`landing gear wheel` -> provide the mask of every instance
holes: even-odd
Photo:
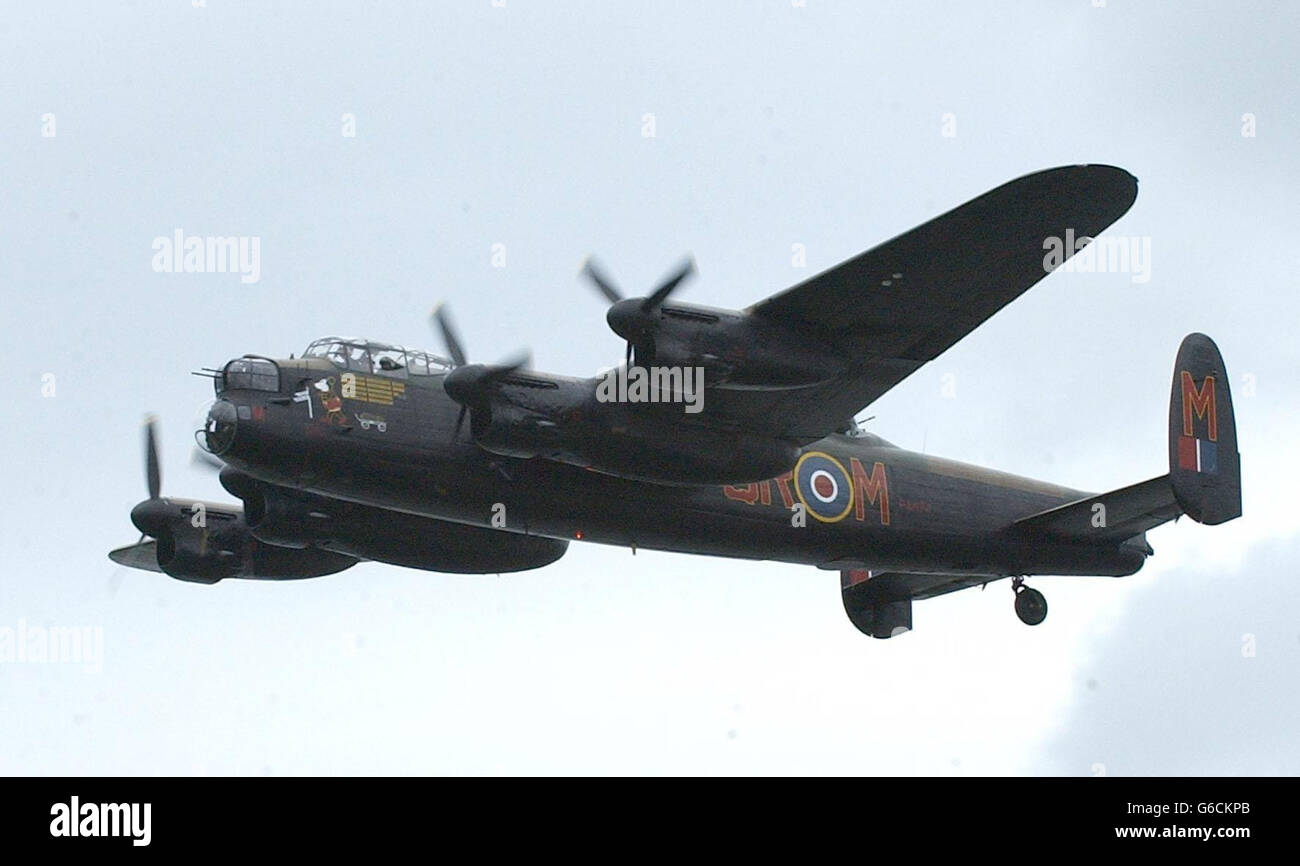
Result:
[[[1023,623],[1032,626],[1040,624],[1045,620],[1048,609],[1046,600],[1042,593],[1029,587],[1020,586],[1016,589],[1016,593],[1014,605],[1016,613]]]

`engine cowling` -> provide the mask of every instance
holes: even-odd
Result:
[[[724,321],[721,326],[701,322],[692,310],[664,307],[655,337],[647,337],[645,346],[637,349],[637,363],[679,369],[704,368],[706,381],[712,385],[745,385],[775,387],[808,387],[825,381],[844,368],[838,354],[822,348],[830,344],[824,337],[803,334],[747,316]]]
[[[572,452],[573,448],[566,431],[551,418],[512,405],[499,403],[485,406],[472,411],[470,429],[475,442],[486,450],[499,455],[526,459],[541,456],[557,459]]]
[[[179,528],[160,531],[156,541],[156,555],[158,564],[164,573],[176,578],[193,582],[214,583],[224,578],[236,576],[242,566],[242,554],[238,551],[209,545],[198,531],[191,532]]]
[[[310,578],[332,574],[354,565],[358,559],[337,552],[317,549],[290,549],[264,543],[252,536],[242,520],[219,528],[197,528],[185,522],[159,530],[156,536],[156,557],[159,568],[171,577],[187,581],[211,584],[230,577],[279,580]]]
[[[301,549],[329,537],[329,526],[333,521],[332,515],[315,508],[306,500],[272,492],[269,488],[255,486],[244,493],[245,516],[251,532],[259,540],[283,547]]]

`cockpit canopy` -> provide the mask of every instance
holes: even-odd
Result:
[[[451,360],[439,355],[407,349],[399,346],[353,338],[327,337],[312,342],[303,353],[303,357],[315,357],[324,358],[343,370],[402,379],[412,376],[442,375],[454,366]]]

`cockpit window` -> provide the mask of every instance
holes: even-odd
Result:
[[[405,349],[399,346],[349,338],[327,337],[312,342],[303,353],[303,357],[324,358],[341,369],[395,378],[405,378],[413,376],[442,375],[454,366],[449,359],[429,353]]]
[[[407,354],[409,371],[414,375],[442,375],[452,369],[453,365],[451,360],[442,356],[424,352],[415,352],[408,350]]]
[[[240,358],[227,363],[223,373],[223,389],[240,389],[279,392],[279,371],[275,363],[269,360],[253,358]]]
[[[342,343],[335,342],[330,344],[326,348],[326,352],[325,357],[329,359],[332,363],[339,367],[346,369],[348,358],[347,346]]]
[[[353,371],[368,373],[372,371],[368,352],[366,346],[362,345],[350,345],[348,348],[348,355],[347,368]]]
[[[399,347],[370,344],[369,351],[373,374],[396,378],[406,378],[408,370],[405,350]]]

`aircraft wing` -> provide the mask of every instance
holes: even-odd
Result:
[[[776,392],[710,392],[724,414],[784,438],[810,442],[844,426],[846,421],[924,364],[932,360],[1047,275],[1047,238],[1095,237],[1126,212],[1136,199],[1137,179],[1122,169],[1103,165],[1080,165],[1049,169],[1011,181],[882,244],[749,308],[747,312],[807,332],[809,339],[827,344],[848,359],[847,371],[831,381],[802,389]],[[1074,252],[1062,249],[1061,262]]]

